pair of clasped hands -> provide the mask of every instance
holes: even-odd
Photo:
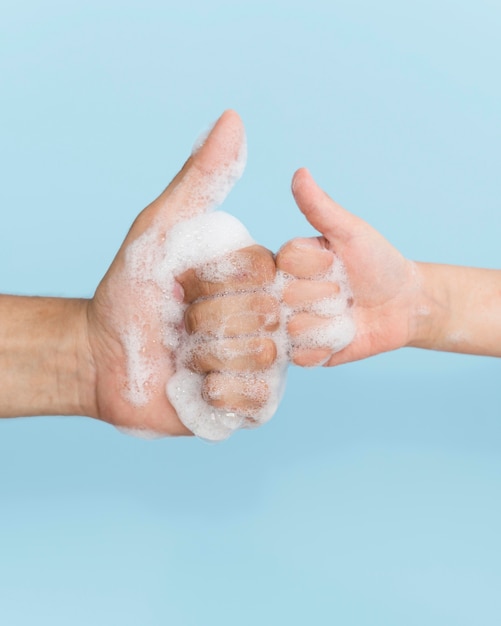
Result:
[[[213,406],[250,415],[260,407],[268,392],[259,373],[271,367],[276,357],[276,346],[271,338],[260,330],[273,331],[279,323],[279,302],[263,289],[274,280],[278,268],[292,277],[283,294],[283,301],[298,310],[287,322],[291,349],[290,360],[299,366],[337,365],[409,343],[408,301],[413,289],[413,267],[390,244],[368,225],[333,202],[316,184],[306,169],[295,173],[292,184],[295,201],[309,222],[322,235],[307,239],[295,239],[286,243],[276,255],[257,244],[231,254],[241,257],[246,271],[235,279],[220,283],[201,280],[192,268],[176,278],[186,306],[185,326],[187,333],[202,332],[208,342],[194,353],[189,367],[205,375],[202,390],[203,399]],[[138,216],[109,270],[88,305],[87,315],[89,344],[95,372],[95,401],[89,413],[118,427],[149,430],[168,435],[191,434],[178,418],[165,393],[166,385],[173,374],[173,357],[159,339],[161,332],[154,314],[144,308],[136,285],[130,292],[124,279],[127,248],[153,224],[160,224],[165,238],[175,223],[205,210],[200,198],[238,157],[245,139],[243,124],[236,112],[226,111],[218,120],[200,149],[191,156],[163,193]],[[353,294],[353,314],[357,332],[350,345],[334,355],[321,347],[295,347],[294,338],[326,321],[306,309],[308,303],[335,295],[338,289],[335,283],[319,279],[332,265],[334,252],[343,262]],[[128,402],[121,388],[126,378],[126,350],[121,341],[120,328],[128,320],[139,319],[148,332],[143,349],[151,359],[163,364],[161,377],[157,380],[146,405],[137,407]],[[212,339],[223,323],[224,338]],[[237,356],[221,359],[225,347]],[[248,376],[241,375],[255,372],[255,380]]]
[[[220,204],[243,169],[245,134],[239,115],[229,110],[223,114],[164,192],[138,216],[92,299],[31,297],[0,294],[0,418],[43,415],[80,415],[99,419],[129,432],[160,435],[190,435],[167,396],[167,389],[185,390],[178,384],[179,374],[200,382],[196,399],[210,415],[247,416],[260,424],[260,407],[275,406],[276,389],[268,389],[267,383],[282,366],[283,349],[278,357],[274,339],[286,337],[289,361],[301,366],[338,365],[402,347],[408,347],[501,357],[501,270],[409,261],[366,222],[344,210],[319,188],[307,170],[301,169],[293,176],[292,191],[298,207],[320,236],[289,241],[275,254],[252,242],[248,234],[232,247],[230,264],[240,271],[211,275],[199,270],[189,248],[183,248],[181,265],[176,265],[176,234],[181,226],[191,238],[193,224],[206,219],[202,214]],[[335,352],[309,337],[326,337],[326,303],[335,301],[337,290],[350,315],[350,343],[339,344]],[[342,285],[326,272],[335,260],[345,268]],[[171,325],[182,339],[181,344],[169,340]],[[183,394],[179,408],[194,415]],[[162,319],[162,315],[173,307],[176,315]],[[180,267],[166,277],[165,268]]]
[[[501,357],[501,271],[409,261],[370,225],[341,207],[319,188],[307,170],[301,168],[292,179],[292,192],[298,207],[320,236],[289,241],[275,255],[257,244],[235,252],[246,272],[220,283],[203,280],[193,268],[176,277],[177,293],[161,295],[185,301],[184,327],[188,333],[199,333],[207,339],[193,353],[187,367],[204,375],[201,392],[205,401],[214,407],[251,416],[267,398],[265,373],[277,356],[271,333],[279,323],[280,302],[266,290],[279,269],[290,277],[280,298],[296,312],[286,320],[291,362],[301,366],[342,364],[406,346]],[[194,152],[164,192],[139,215],[93,298],[77,306],[84,320],[85,349],[78,349],[78,392],[79,404],[76,412],[106,421],[118,427],[151,431],[166,435],[190,434],[166,396],[166,385],[175,373],[175,354],[160,341],[162,329],[155,311],[143,305],[151,285],[131,284],[127,274],[127,249],[155,224],[159,240],[166,241],[175,224],[204,212],[217,182],[226,179],[240,156],[245,140],[244,126],[236,113],[228,110],[220,117],[200,148]],[[335,256],[342,262],[351,291],[350,304],[356,334],[350,344],[335,353],[318,345],[309,346],[295,339],[326,323],[324,319],[313,312],[310,303],[334,296],[339,286],[322,278]],[[140,320],[143,330],[141,353],[158,366],[161,373],[153,382],[147,403],[140,407],[127,400],[127,352],[121,328]]]

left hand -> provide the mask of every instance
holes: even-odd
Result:
[[[160,285],[151,279],[155,264],[163,253],[164,241],[175,224],[203,212],[217,200],[213,197],[214,181],[226,183],[229,191],[245,147],[245,134],[241,120],[235,112],[227,111],[217,122],[203,145],[186,163],[164,192],[138,216],[111,266],[87,307],[88,363],[93,369],[93,388],[86,392],[92,396],[92,416],[120,427],[161,435],[187,435],[191,433],[181,422],[166,395],[166,386],[174,371],[174,353],[161,342],[163,330],[158,310],[164,298],[174,299],[179,303],[183,298],[183,287],[187,303],[193,303],[187,314],[188,330],[193,331],[203,324],[207,332],[221,324],[220,308],[225,316],[230,308],[236,325],[229,337],[238,331],[237,313],[242,306],[249,307],[249,299],[259,300],[259,294],[228,298],[228,308],[226,298],[197,303],[198,297],[214,287],[197,278],[195,272],[182,276],[173,293],[163,293]],[[257,270],[249,279],[258,287],[274,273],[274,264],[269,254],[261,248],[241,253],[250,257],[250,265]],[[202,371],[256,367],[252,353],[242,363],[216,364],[208,355],[204,358],[198,357],[193,366]],[[243,408],[244,401],[233,381],[225,380],[225,393],[216,401],[224,405],[227,401],[233,409]],[[137,272],[131,271],[130,250],[146,234],[148,240],[134,260]],[[221,374],[215,372],[207,379],[206,396],[210,402],[210,380]],[[222,291],[234,290],[235,285],[223,286]],[[210,315],[196,313],[212,308]]]

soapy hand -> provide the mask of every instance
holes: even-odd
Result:
[[[276,360],[277,352],[275,342],[266,334],[278,330],[280,318],[278,300],[270,294],[263,292],[263,288],[271,285],[276,277],[275,262],[271,252],[261,246],[255,245],[228,255],[223,262],[236,270],[220,281],[211,276],[211,281],[200,278],[207,277],[211,267],[204,266],[200,271],[190,269],[177,279],[184,289],[184,302],[188,304],[184,318],[185,327],[190,336],[199,338],[196,347],[187,360],[187,365],[194,371],[208,374],[203,381],[202,391],[204,399],[215,407],[252,415],[262,407],[269,393],[266,384],[262,379],[261,372],[271,367]]]
[[[316,184],[306,170],[298,170],[293,180],[293,191],[298,207],[322,236],[289,241],[279,252],[275,262],[270,252],[257,245],[240,222],[223,212],[205,213],[220,205],[245,166],[245,136],[241,121],[234,112],[225,113],[165,191],[139,215],[92,300],[0,295],[0,372],[2,380],[0,418],[41,415],[83,415],[101,419],[131,433],[147,437],[194,433],[211,440],[223,439],[237,428],[258,426],[269,419],[279,403],[288,360],[304,366],[341,364],[405,346],[501,357],[501,271],[409,261],[369,225],[332,201]]]
[[[329,366],[353,361],[410,344],[419,315],[417,296],[420,291],[420,278],[416,265],[406,259],[381,235],[365,222],[341,207],[319,188],[307,170],[301,169],[293,177],[292,189],[296,202],[310,224],[320,232],[322,236],[308,239],[294,239],[285,244],[277,255],[277,268],[294,277],[284,292],[284,301],[294,305],[298,311],[289,319],[288,329],[291,345],[291,358],[297,365],[310,366],[322,363]],[[350,303],[355,327],[355,336],[347,346],[335,353],[327,346],[306,344],[302,338],[329,323],[326,317],[305,309],[330,297],[337,289],[336,285],[323,279],[322,275],[332,263],[335,256],[343,264],[351,295]]]
[[[246,153],[244,128],[237,114],[229,111],[220,118],[205,141],[194,153],[164,192],[138,216],[109,270],[88,306],[88,338],[96,379],[95,416],[133,434],[146,437],[191,434],[165,392],[177,370],[191,368],[203,374],[210,372],[198,392],[203,394],[205,408],[211,404],[228,411],[251,415],[269,395],[269,389],[261,382],[260,373],[274,361],[274,342],[257,334],[263,320],[271,328],[276,323],[273,299],[262,291],[262,285],[274,280],[275,266],[271,253],[254,243],[243,227],[227,223],[231,216],[204,213],[220,204],[243,171]],[[218,276],[207,275],[207,255],[230,260],[230,265],[241,269],[236,273]],[[240,378],[243,371],[255,372],[256,384],[249,389],[249,377]],[[186,352],[186,338],[196,334],[201,339]],[[218,358],[229,350],[240,357]],[[226,227],[232,235],[226,240]],[[221,332],[222,320],[227,325]]]

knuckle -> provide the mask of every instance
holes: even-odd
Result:
[[[257,366],[261,369],[265,369],[271,366],[275,362],[277,355],[277,351],[276,346],[273,340],[268,338],[260,340],[260,344],[255,356]]]
[[[277,269],[284,271],[289,271],[294,256],[297,250],[297,247],[300,240],[297,238],[291,240],[287,242],[281,247],[276,256],[276,265]]]
[[[202,399],[213,406],[220,406],[224,399],[223,389],[221,383],[221,376],[216,373],[210,373],[205,376],[202,385]]]
[[[263,278],[263,282],[271,282],[274,280],[276,273],[276,266],[274,258],[272,253],[267,249],[263,247],[260,247],[259,263],[257,267],[258,274]]]
[[[276,267],[273,253],[268,249],[256,244],[240,252],[247,257],[246,262],[248,270],[242,278],[245,282],[252,284],[262,284],[272,282],[276,274]]]
[[[293,316],[292,316],[287,325],[287,329],[288,333],[292,336],[296,336],[305,330],[305,326],[302,314],[298,314]]]
[[[246,395],[253,403],[255,407],[260,407],[264,405],[268,401],[270,394],[270,390],[268,385],[266,381],[261,378],[257,379],[254,376],[253,379],[247,383],[245,390]]]
[[[224,355],[217,354],[218,347],[214,350],[208,348],[202,353],[199,361],[201,369],[205,372],[214,372],[223,370],[225,368],[227,360]]]
[[[278,327],[279,319],[279,305],[277,299],[268,294],[262,293],[253,294],[249,302],[249,309],[254,312],[259,316],[259,326],[267,330],[274,330]]]
[[[184,302],[188,304],[196,300],[200,295],[200,281],[197,279],[195,271],[193,269],[189,269],[179,276],[177,278],[178,283],[182,286],[184,293]]]
[[[204,321],[207,319],[202,310],[204,307],[198,304],[191,304],[185,312],[184,320],[186,329],[189,334],[192,334],[200,330],[204,327]]]
[[[266,302],[266,306],[264,324],[264,328],[269,331],[274,331],[278,329],[280,321],[280,308],[278,300],[274,297],[268,295]]]

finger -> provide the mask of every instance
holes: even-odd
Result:
[[[218,294],[256,290],[274,281],[276,270],[275,262],[272,253],[263,247],[256,244],[227,255],[221,259],[207,264],[202,268],[188,270],[177,278],[184,291],[184,301],[189,304],[200,298],[209,297]]]
[[[252,375],[240,376],[227,373],[214,372],[207,375],[204,380],[202,388],[202,395],[205,401],[215,407],[239,413],[243,413],[249,416],[256,413],[267,401],[269,397],[269,389],[267,383],[260,376]]]
[[[217,207],[222,203],[235,183],[243,173],[246,161],[246,139],[243,123],[236,112],[228,110],[218,119],[204,142],[188,159],[180,171],[160,196],[149,205],[138,218],[132,230],[132,236],[135,236],[150,225],[153,217],[164,233],[175,224]]]
[[[156,201],[163,208],[167,205],[169,213],[176,212],[177,220],[184,220],[214,208],[222,203],[235,183],[243,173],[247,156],[245,132],[242,121],[236,111],[225,111],[215,124],[204,143],[190,157],[178,175]]]
[[[290,357],[294,364],[303,367],[313,367],[326,364],[329,360],[332,354],[332,350],[328,348],[312,348],[292,347]]]
[[[332,353],[338,352],[351,343],[355,334],[355,328],[351,318],[344,315],[336,315],[332,317],[323,317],[307,312],[300,312],[291,317],[287,327],[290,343],[290,353],[297,359],[301,359],[301,348],[307,351],[316,349],[328,350]]]
[[[320,301],[336,297],[340,291],[339,285],[333,282],[306,280],[294,280],[284,288],[283,297],[283,301],[289,306],[293,308],[309,308],[314,304]]]
[[[275,361],[277,353],[274,341],[265,337],[249,337],[247,338],[230,338],[222,340],[213,339],[209,341],[204,341],[194,348],[187,364],[190,369],[197,372],[224,371],[242,372],[247,371],[260,371],[269,368]]]
[[[249,334],[259,331],[273,331],[277,329],[279,324],[279,309],[277,300],[266,293],[253,293],[218,297],[207,300],[200,300],[188,307],[185,313],[185,328],[190,335],[197,332],[222,337],[231,337]]]
[[[322,339],[322,332],[326,330],[331,326],[332,322],[329,318],[321,317],[313,313],[305,312],[299,312],[291,317],[288,323],[287,328],[291,340],[300,343],[300,339],[302,335],[312,336],[315,331],[318,331],[318,336],[320,342]]]
[[[246,161],[246,141],[243,123],[236,112],[228,110],[217,121],[201,147],[191,155],[179,174],[157,200],[158,204],[163,208],[168,207],[169,212],[176,212],[177,221],[184,220],[214,208],[222,203],[235,183],[243,173]]]
[[[308,170],[302,168],[295,173],[292,183],[292,191],[298,206],[310,224],[326,238],[331,248],[335,249],[339,246],[349,241],[358,228],[365,224],[362,220],[347,211],[329,197],[316,183]]]
[[[286,243],[278,252],[276,258],[276,265],[278,269],[299,278],[315,278],[326,274],[332,266],[334,259],[333,253],[325,247],[324,242],[321,238],[316,237],[312,238],[296,238]]]

